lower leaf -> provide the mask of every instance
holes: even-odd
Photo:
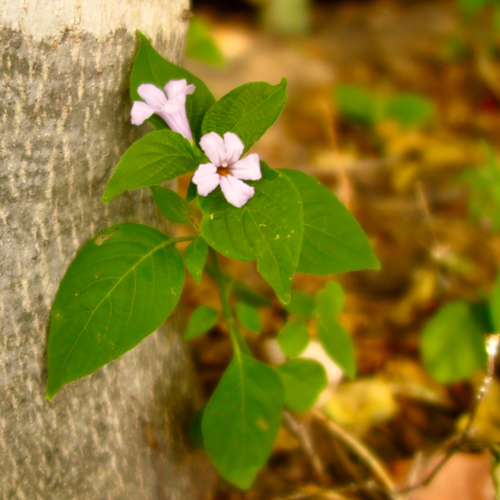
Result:
[[[184,279],[183,259],[168,235],[148,226],[130,223],[113,226],[103,231],[84,246],[70,265],[61,282],[52,307],[48,343],[48,377],[46,395],[50,401],[62,386],[89,374],[125,353],[158,328],[170,314],[180,298]]]
[[[250,487],[258,471],[268,459],[279,430],[283,409],[283,386],[277,373],[270,367],[238,352],[220,382],[205,409],[202,424],[203,439],[206,450],[220,474],[230,482],[243,489]]]

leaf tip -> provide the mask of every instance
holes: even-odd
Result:
[[[119,193],[114,192],[113,190],[109,188],[109,182],[108,184],[101,199],[103,203],[106,203],[110,201],[116,197]]]
[[[291,299],[291,295],[290,292],[285,292],[281,294],[280,293],[279,299],[282,303],[285,306],[289,304]]]
[[[52,401],[57,392],[58,392],[59,388],[54,388],[50,382],[50,377],[47,383],[45,395],[47,401]]]

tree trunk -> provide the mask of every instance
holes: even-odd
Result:
[[[192,413],[194,390],[192,371],[181,338],[171,328],[154,333],[133,350],[92,375],[68,385],[49,403],[44,396],[46,377],[46,337],[50,307],[63,274],[80,247],[97,232],[117,222],[135,221],[158,226],[156,211],[147,192],[123,194],[105,206],[100,201],[105,186],[121,154],[139,133],[129,120],[130,103],[127,83],[137,46],[134,30],[139,28],[165,57],[178,63],[183,50],[187,24],[183,16],[189,0],[143,0],[132,2],[105,0],[0,0],[0,45],[1,49],[0,108],[0,499],[81,500],[203,499],[213,477],[210,467],[184,442],[184,430]]]

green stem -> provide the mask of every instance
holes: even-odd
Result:
[[[172,242],[175,244],[186,241],[192,241],[198,237],[196,236],[183,236],[185,237],[172,238]]]
[[[209,251],[214,268],[214,271],[219,290],[222,312],[228,326],[229,331],[235,354],[238,355],[242,352],[247,355],[251,355],[249,348],[240,332],[239,331],[235,323],[230,309],[225,285],[218,259],[217,255],[214,249],[209,246]]]

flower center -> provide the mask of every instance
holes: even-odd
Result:
[[[217,173],[222,176],[227,176],[230,172],[230,170],[227,163],[225,162],[224,161],[217,169]]]

